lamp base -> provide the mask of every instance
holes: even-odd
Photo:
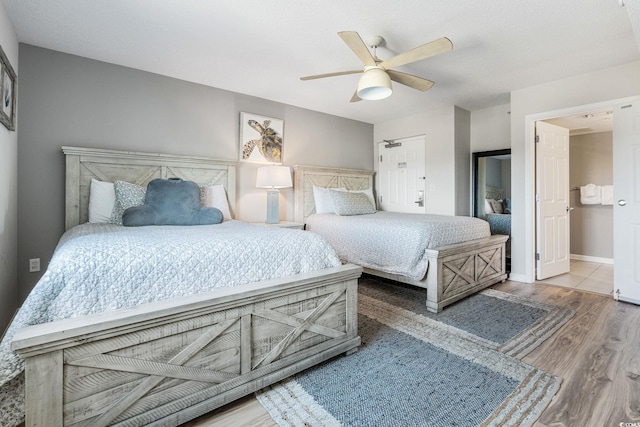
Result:
[[[278,189],[268,189],[267,192],[267,215],[266,224],[279,224],[279,193],[280,193]]]

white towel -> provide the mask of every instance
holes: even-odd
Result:
[[[613,185],[604,185],[601,189],[601,204],[604,205],[613,205],[614,196],[613,191]]]
[[[580,187],[580,202],[585,205],[592,204],[601,204],[601,187],[593,184],[589,184]]]

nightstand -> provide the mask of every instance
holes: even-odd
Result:
[[[275,224],[271,224],[263,222],[252,222],[251,224],[264,226],[271,227],[290,228],[294,229],[298,229],[302,230],[304,228],[304,224],[302,223],[286,221],[280,221],[279,223]]]

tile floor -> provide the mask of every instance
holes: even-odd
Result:
[[[575,260],[571,260],[570,272],[568,273],[545,279],[539,282],[543,283],[566,287],[584,291],[608,295],[613,295],[613,265],[582,261]]]

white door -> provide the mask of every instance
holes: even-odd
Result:
[[[543,122],[536,122],[536,274],[538,280],[569,272],[570,268],[569,175],[569,130],[558,126]]]
[[[424,135],[400,140],[396,140],[391,143],[383,142],[379,144],[378,193],[378,203],[380,210],[388,211],[414,213],[426,213],[425,186],[425,140]]]
[[[614,218],[614,298],[625,301],[640,304],[640,98],[636,98],[632,103],[616,107],[613,116],[613,137],[614,151],[613,158],[614,204],[613,208]]]

